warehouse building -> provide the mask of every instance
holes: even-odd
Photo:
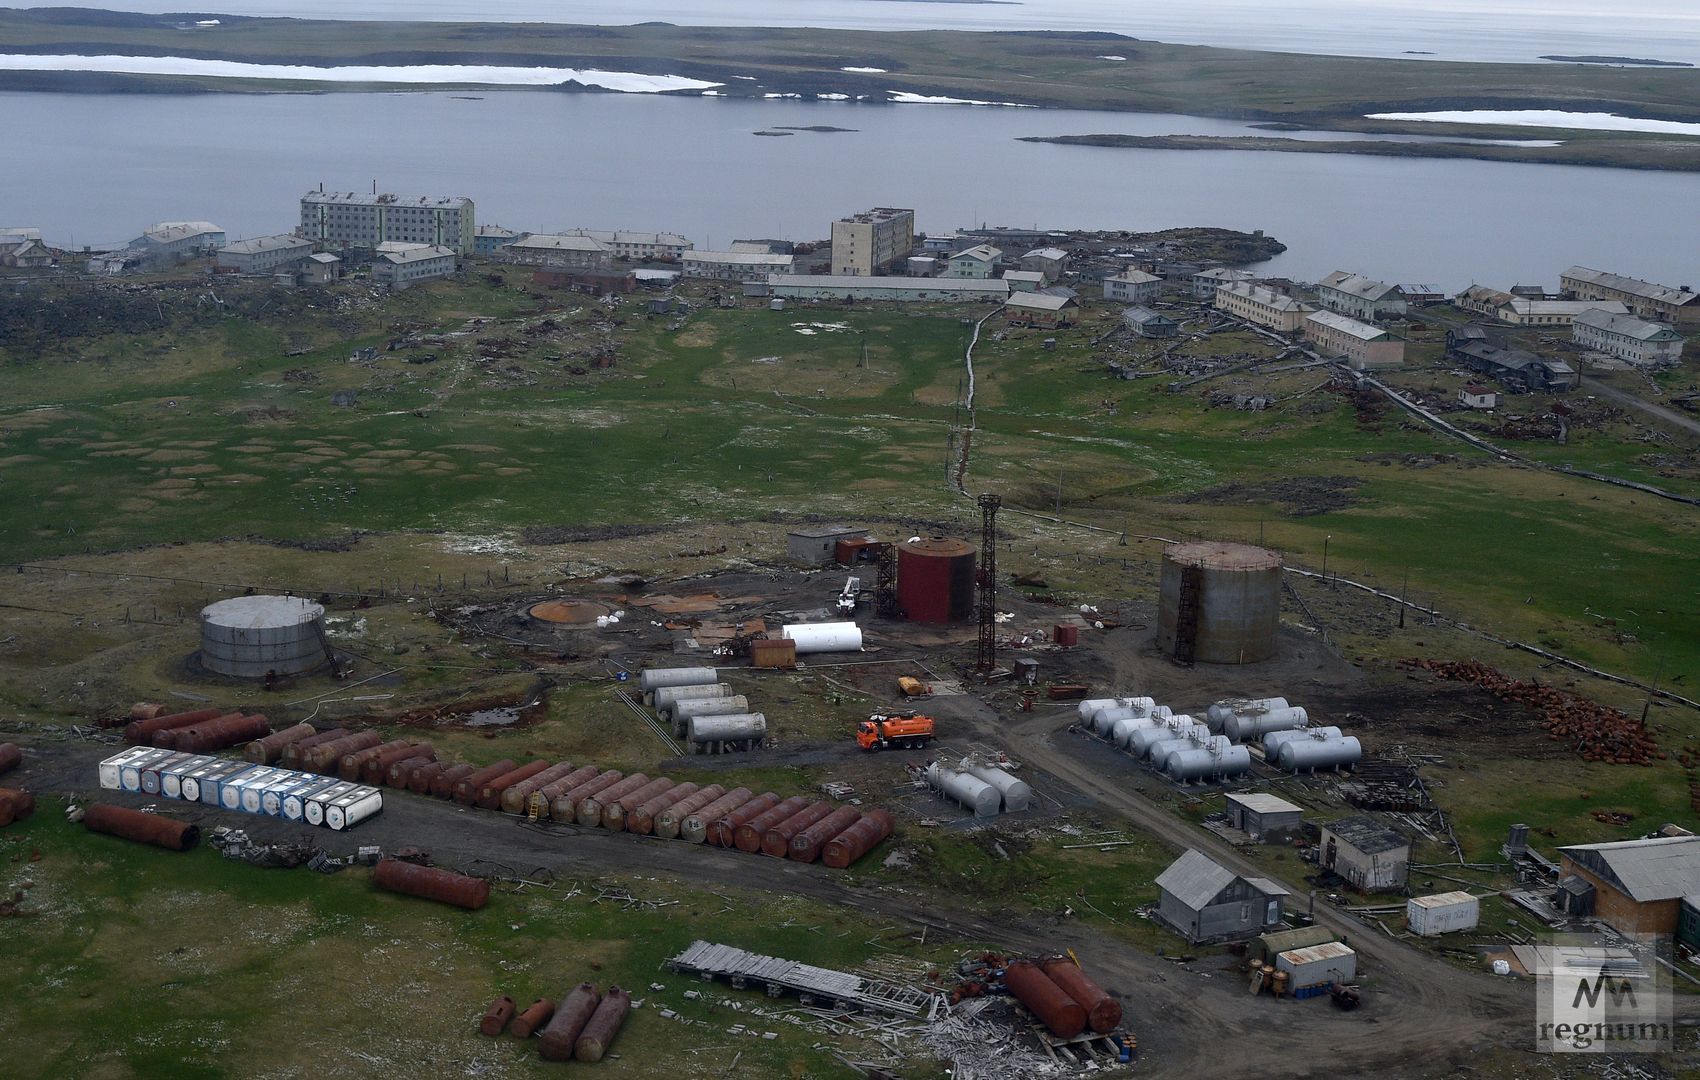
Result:
[[[1610,313],[1625,314],[1628,310],[1622,303],[1614,301],[1575,301],[1514,298],[1498,308],[1494,317],[1513,325],[1555,327],[1571,326],[1578,315],[1590,310],[1599,310]]]
[[[1008,283],[1012,293],[1021,292],[1038,292],[1046,286],[1047,282],[1044,273],[1037,271],[1009,270],[1002,273],[1002,279]]]
[[[289,233],[250,239],[226,245],[217,251],[215,259],[215,271],[222,273],[253,275],[261,275],[293,270],[301,266],[313,252],[313,242]]]
[[[685,252],[693,249],[695,244],[680,235],[662,232],[646,232],[615,230],[571,229],[563,231],[563,235],[588,237],[597,241],[609,249],[616,258],[634,260],[656,259],[678,261]]]
[[[1157,339],[1176,337],[1179,332],[1179,325],[1173,320],[1147,307],[1141,306],[1132,306],[1123,311],[1122,318],[1123,324],[1140,337]]]
[[[1359,320],[1368,321],[1405,315],[1408,308],[1407,301],[1397,286],[1343,271],[1334,271],[1319,283],[1318,296],[1323,307]]]
[[[1283,898],[1290,894],[1281,885],[1262,877],[1240,877],[1197,850],[1188,850],[1155,880],[1160,892],[1158,911],[1160,919],[1195,944],[1257,934],[1281,924]]]
[[[833,276],[878,276],[896,269],[911,253],[914,246],[914,210],[900,208],[876,208],[848,216],[833,222],[831,232],[831,264]]]
[[[1355,888],[1368,893],[1398,889],[1407,880],[1410,843],[1406,837],[1367,815],[1357,815],[1321,826],[1320,863],[1323,869],[1332,871]]]
[[[1332,311],[1317,311],[1306,316],[1304,328],[1306,337],[1312,341],[1316,352],[1322,356],[1343,358],[1356,370],[1373,370],[1399,367],[1404,363],[1405,343],[1393,337],[1384,329]]]
[[[1280,332],[1291,333],[1303,328],[1305,317],[1317,308],[1268,288],[1248,283],[1229,283],[1221,286],[1215,294],[1214,306],[1219,310],[1247,321]]]
[[[321,190],[307,193],[300,199],[301,221],[295,233],[313,240],[322,247],[375,249],[384,241],[399,241],[445,247],[462,257],[476,253],[474,203],[466,197],[401,197],[394,194],[328,193]]]
[[[1013,325],[1053,329],[1069,325],[1080,305],[1071,297],[1038,292],[1015,292],[1009,298],[1005,314],[1007,324]]]
[[[1103,296],[1105,300],[1146,306],[1158,298],[1164,285],[1164,278],[1131,268],[1119,274],[1103,279]]]
[[[1632,315],[1615,313],[1595,308],[1582,312],[1575,317],[1572,325],[1573,341],[1585,348],[1603,352],[1640,367],[1664,367],[1679,364],[1684,345],[1684,338],[1667,324],[1649,321]]]
[[[524,265],[567,271],[611,271],[613,264],[613,255],[610,249],[600,241],[587,236],[562,234],[539,234],[533,233],[509,243],[499,250],[499,257],[504,261]]]
[[[909,302],[1004,302],[1010,295],[1008,283],[1001,279],[979,280],[926,279],[895,276],[865,278],[830,275],[770,275],[767,280],[769,292],[775,298],[835,300],[879,300]]]
[[[830,565],[838,561],[838,549],[841,542],[855,543],[872,540],[869,530],[840,525],[790,530],[787,535],[787,554],[790,558],[813,565]]]
[[[1303,808],[1268,793],[1232,793],[1225,796],[1230,827],[1242,831],[1256,841],[1286,843],[1300,836],[1303,830]]]
[[[758,280],[771,275],[782,276],[794,274],[795,256],[769,253],[695,250],[683,253],[679,260],[684,277],[734,281]]]
[[[1560,287],[1564,292],[1580,300],[1618,301],[1625,305],[1628,311],[1641,316],[1685,324],[1700,323],[1700,295],[1688,286],[1672,287],[1580,266],[1573,266],[1560,276]]]
[[[406,250],[381,253],[374,261],[371,270],[372,281],[385,285],[399,291],[429,280],[453,275],[457,269],[457,256],[450,248],[425,244],[417,247],[409,246]]]
[[[1623,933],[1669,935],[1677,932],[1683,898],[1700,893],[1700,836],[1678,836],[1560,847],[1559,908],[1570,916],[1599,918]]]
[[[1462,310],[1487,317],[1497,317],[1498,309],[1518,298],[1509,292],[1479,285],[1472,285],[1454,298],[1454,304]]]
[[[128,247],[142,252],[143,258],[152,263],[172,263],[212,253],[226,245],[226,235],[223,229],[210,222],[202,221],[162,222],[152,225],[139,237],[129,243]]]

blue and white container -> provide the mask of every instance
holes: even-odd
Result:
[[[118,790],[123,786],[122,773],[126,766],[144,762],[153,755],[161,752],[154,748],[146,747],[131,747],[100,762],[97,773],[99,786],[107,790]],[[139,788],[139,771],[137,784]]]
[[[224,809],[257,813],[259,804],[257,787],[272,777],[279,770],[263,766],[251,766],[247,771],[233,777],[221,784],[220,801]],[[247,806],[252,789],[254,810],[248,811]]]
[[[327,810],[330,803],[364,786],[354,782],[341,782],[333,786],[314,793],[306,799],[305,812],[305,819],[310,825],[321,826],[326,823]]]
[[[261,791],[261,813],[268,816],[281,817],[283,801],[286,795],[318,782],[324,778],[291,770],[280,770],[280,775],[264,786]]]
[[[342,831],[381,811],[382,807],[382,793],[375,787],[363,786],[328,803],[325,812],[325,824],[335,831]]]
[[[160,774],[161,784],[161,793],[167,797],[175,799],[183,798],[183,782],[186,777],[207,766],[209,762],[216,760],[205,755],[190,755],[188,760],[176,763],[162,770]]]
[[[222,759],[207,757],[193,768],[179,774],[177,797],[188,802],[200,802],[200,779],[206,774],[223,766],[226,762]]]
[[[253,768],[253,764],[245,761],[226,761],[202,774],[197,780],[200,791],[200,801],[205,805],[216,807],[222,806],[223,786]]]
[[[296,821],[305,821],[307,804],[310,799],[335,787],[339,787],[343,782],[334,778],[310,777],[310,781],[283,795],[281,802],[281,816],[287,820]]]
[[[167,770],[192,760],[198,760],[199,756],[185,753],[169,752],[167,756],[144,766],[141,771],[141,791],[146,794],[155,795],[161,794],[163,789],[163,774]]]

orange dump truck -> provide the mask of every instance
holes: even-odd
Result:
[[[924,746],[932,740],[935,732],[934,718],[918,715],[887,715],[875,714],[857,726],[856,739],[862,749],[876,752],[889,747]]]

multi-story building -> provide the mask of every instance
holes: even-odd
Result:
[[[475,253],[482,256],[494,255],[504,246],[520,238],[520,232],[496,225],[477,225],[474,232]]]
[[[563,235],[590,237],[605,245],[616,258],[633,260],[654,259],[678,260],[684,252],[694,249],[694,244],[682,236],[661,232],[641,232],[612,230],[570,229],[564,231]]]
[[[1559,327],[1570,326],[1578,315],[1590,310],[1598,310],[1615,314],[1627,314],[1625,304],[1615,301],[1563,301],[1514,298],[1499,307],[1494,314],[1497,319],[1514,325]]]
[[[1335,271],[1319,282],[1318,295],[1323,307],[1365,321],[1405,315],[1408,308],[1407,301],[1397,286],[1377,281],[1343,271]]]
[[[1575,316],[1572,327],[1574,341],[1585,348],[1604,352],[1635,365],[1645,367],[1673,366],[1679,364],[1684,344],[1684,338],[1665,323],[1652,322],[1627,314],[1619,314],[1598,309],[1590,309]]]
[[[1133,269],[1129,269],[1103,280],[1103,296],[1105,300],[1140,305],[1148,304],[1156,299],[1161,292],[1165,278]]]
[[[1472,285],[1454,298],[1454,304],[1462,310],[1476,314],[1491,317],[1497,317],[1498,309],[1516,299],[1510,292],[1480,285]]]
[[[542,234],[532,233],[510,242],[499,249],[498,257],[512,263],[562,270],[583,270],[604,271],[612,269],[613,254],[606,244],[592,237],[572,234]]]
[[[457,254],[445,246],[427,245],[382,253],[373,263],[371,273],[373,282],[387,285],[396,290],[402,290],[424,281],[454,274],[457,268]]]
[[[226,245],[226,235],[223,229],[207,221],[188,221],[184,222],[160,222],[150,227],[138,238],[130,242],[129,247],[140,251],[149,262],[175,262],[213,252]]]
[[[1252,284],[1258,280],[1257,275],[1249,271],[1230,268],[1217,267],[1190,274],[1187,278],[1190,282],[1194,297],[1200,299],[1213,299],[1218,289],[1224,284]]]
[[[1021,256],[1019,262],[1020,270],[1044,273],[1047,284],[1052,284],[1060,280],[1066,270],[1070,255],[1065,249],[1048,246],[1031,250]]]
[[[296,232],[322,247],[376,250],[383,241],[399,241],[446,247],[461,257],[476,253],[476,232],[473,201],[464,197],[400,197],[394,194],[332,193],[317,190],[301,197],[301,220]]]
[[[267,274],[296,269],[313,253],[313,241],[290,234],[282,234],[249,239],[229,244],[216,251],[215,270],[220,273],[243,274]]]
[[[944,276],[952,278],[981,279],[992,278],[1002,256],[1002,252],[997,248],[982,244],[957,252],[951,256]]]
[[[1268,288],[1250,283],[1237,282],[1221,285],[1215,295],[1214,306],[1220,311],[1277,331],[1290,333],[1301,329],[1307,315],[1315,311],[1315,307]]]
[[[694,250],[683,253],[680,258],[681,270],[685,277],[703,278],[734,281],[759,280],[772,275],[791,275],[794,271],[795,256],[766,253]]]
[[[1019,292],[1036,292],[1045,288],[1048,283],[1045,275],[1042,271],[1006,270],[1002,275],[1002,279],[1008,283],[1012,293]]]
[[[875,276],[890,272],[909,256],[914,246],[914,213],[912,209],[876,208],[833,221],[831,235],[831,276]]]
[[[1318,311],[1308,315],[1304,322],[1305,335],[1314,343],[1316,352],[1326,357],[1344,357],[1353,369],[1362,370],[1398,367],[1404,362],[1405,342],[1393,338],[1386,330],[1332,311]]]
[[[1561,275],[1560,284],[1563,291],[1581,300],[1620,301],[1635,315],[1681,323],[1700,323],[1700,295],[1688,286],[1672,287],[1580,266],[1573,266]]]

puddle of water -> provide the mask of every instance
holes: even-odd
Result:
[[[503,707],[498,708],[478,710],[462,715],[461,722],[464,726],[475,728],[512,726],[520,720],[521,707]]]

